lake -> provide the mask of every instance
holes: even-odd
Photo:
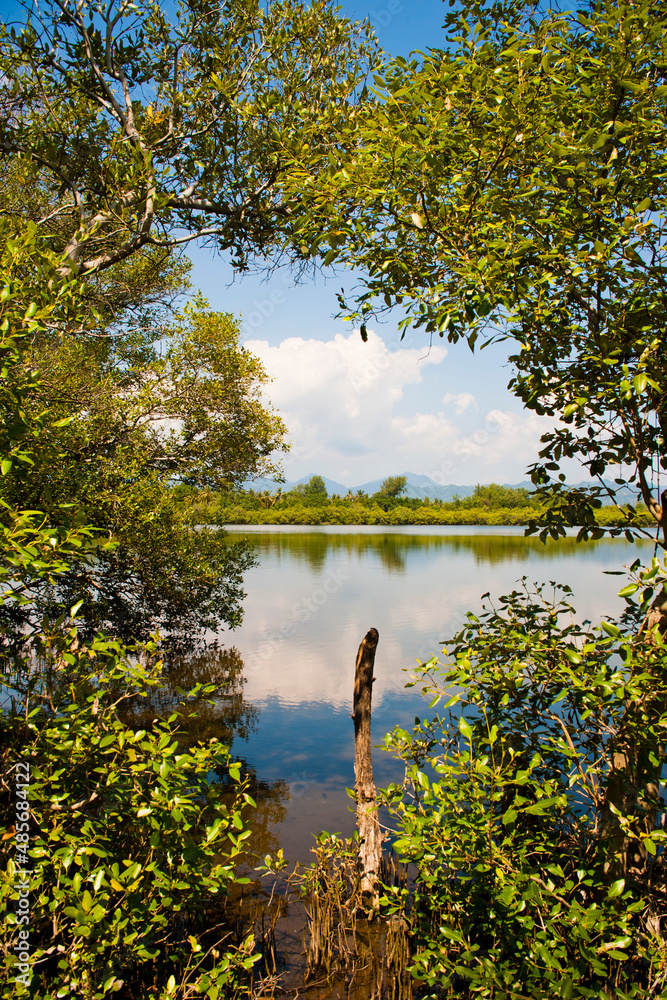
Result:
[[[213,708],[203,713],[202,724],[231,742],[233,754],[248,764],[258,805],[254,846],[261,854],[281,846],[289,859],[308,862],[314,834],[324,830],[351,835],[355,820],[345,788],[354,786],[353,724],[350,717],[356,653],[361,639],[372,625],[380,631],[373,695],[373,743],[398,724],[408,728],[429,709],[417,690],[404,687],[411,669],[440,650],[441,641],[455,633],[469,611],[479,611],[485,591],[496,597],[511,591],[524,575],[529,581],[569,583],[580,618],[598,621],[624,605],[616,595],[624,580],[603,572],[620,569],[641,554],[645,562],[653,554],[650,543],[634,544],[610,539],[578,544],[573,536],[545,544],[523,536],[523,529],[479,527],[271,527],[230,528],[230,540],[249,538],[256,547],[259,564],[245,574],[244,625],[217,637],[221,647],[201,658],[191,677],[198,680],[210,670],[220,681],[220,692]],[[403,776],[397,763],[377,749],[374,757],[376,782],[381,785]]]

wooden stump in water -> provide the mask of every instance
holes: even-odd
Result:
[[[377,812],[376,792],[373,775],[371,743],[371,707],[374,660],[380,633],[374,628],[370,628],[360,645],[356,661],[353,712],[355,739],[355,786],[357,798],[357,824],[359,836],[359,856],[363,871],[362,890],[375,894],[382,857],[382,839]]]

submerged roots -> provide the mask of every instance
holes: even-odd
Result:
[[[306,958],[308,979],[325,975],[329,982],[340,977],[346,979],[348,996],[357,995],[374,1000],[409,1000],[412,996],[412,980],[408,970],[410,962],[409,916],[395,903],[385,916],[381,910],[369,908],[369,894],[362,890],[362,873],[358,859],[357,841],[328,837],[319,839],[314,851],[316,860],[305,876],[302,889],[307,917]],[[381,881],[388,890],[405,888],[407,880],[405,869],[392,856],[383,859]],[[397,894],[396,899],[406,898]]]

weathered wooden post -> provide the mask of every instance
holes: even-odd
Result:
[[[359,855],[363,872],[361,891],[375,893],[380,870],[382,851],[382,839],[377,811],[376,792],[373,775],[371,743],[371,707],[374,660],[380,633],[371,627],[360,644],[356,661],[353,712],[355,739],[355,786],[357,798],[357,822],[359,837]]]

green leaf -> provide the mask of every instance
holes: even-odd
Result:
[[[469,740],[472,738],[473,732],[472,728],[465,718],[462,715],[459,720],[458,727],[461,733],[465,739]]]
[[[538,802],[526,807],[525,812],[531,814],[539,815],[549,811],[553,805],[562,804],[562,796],[552,796],[547,798],[542,799]]]

